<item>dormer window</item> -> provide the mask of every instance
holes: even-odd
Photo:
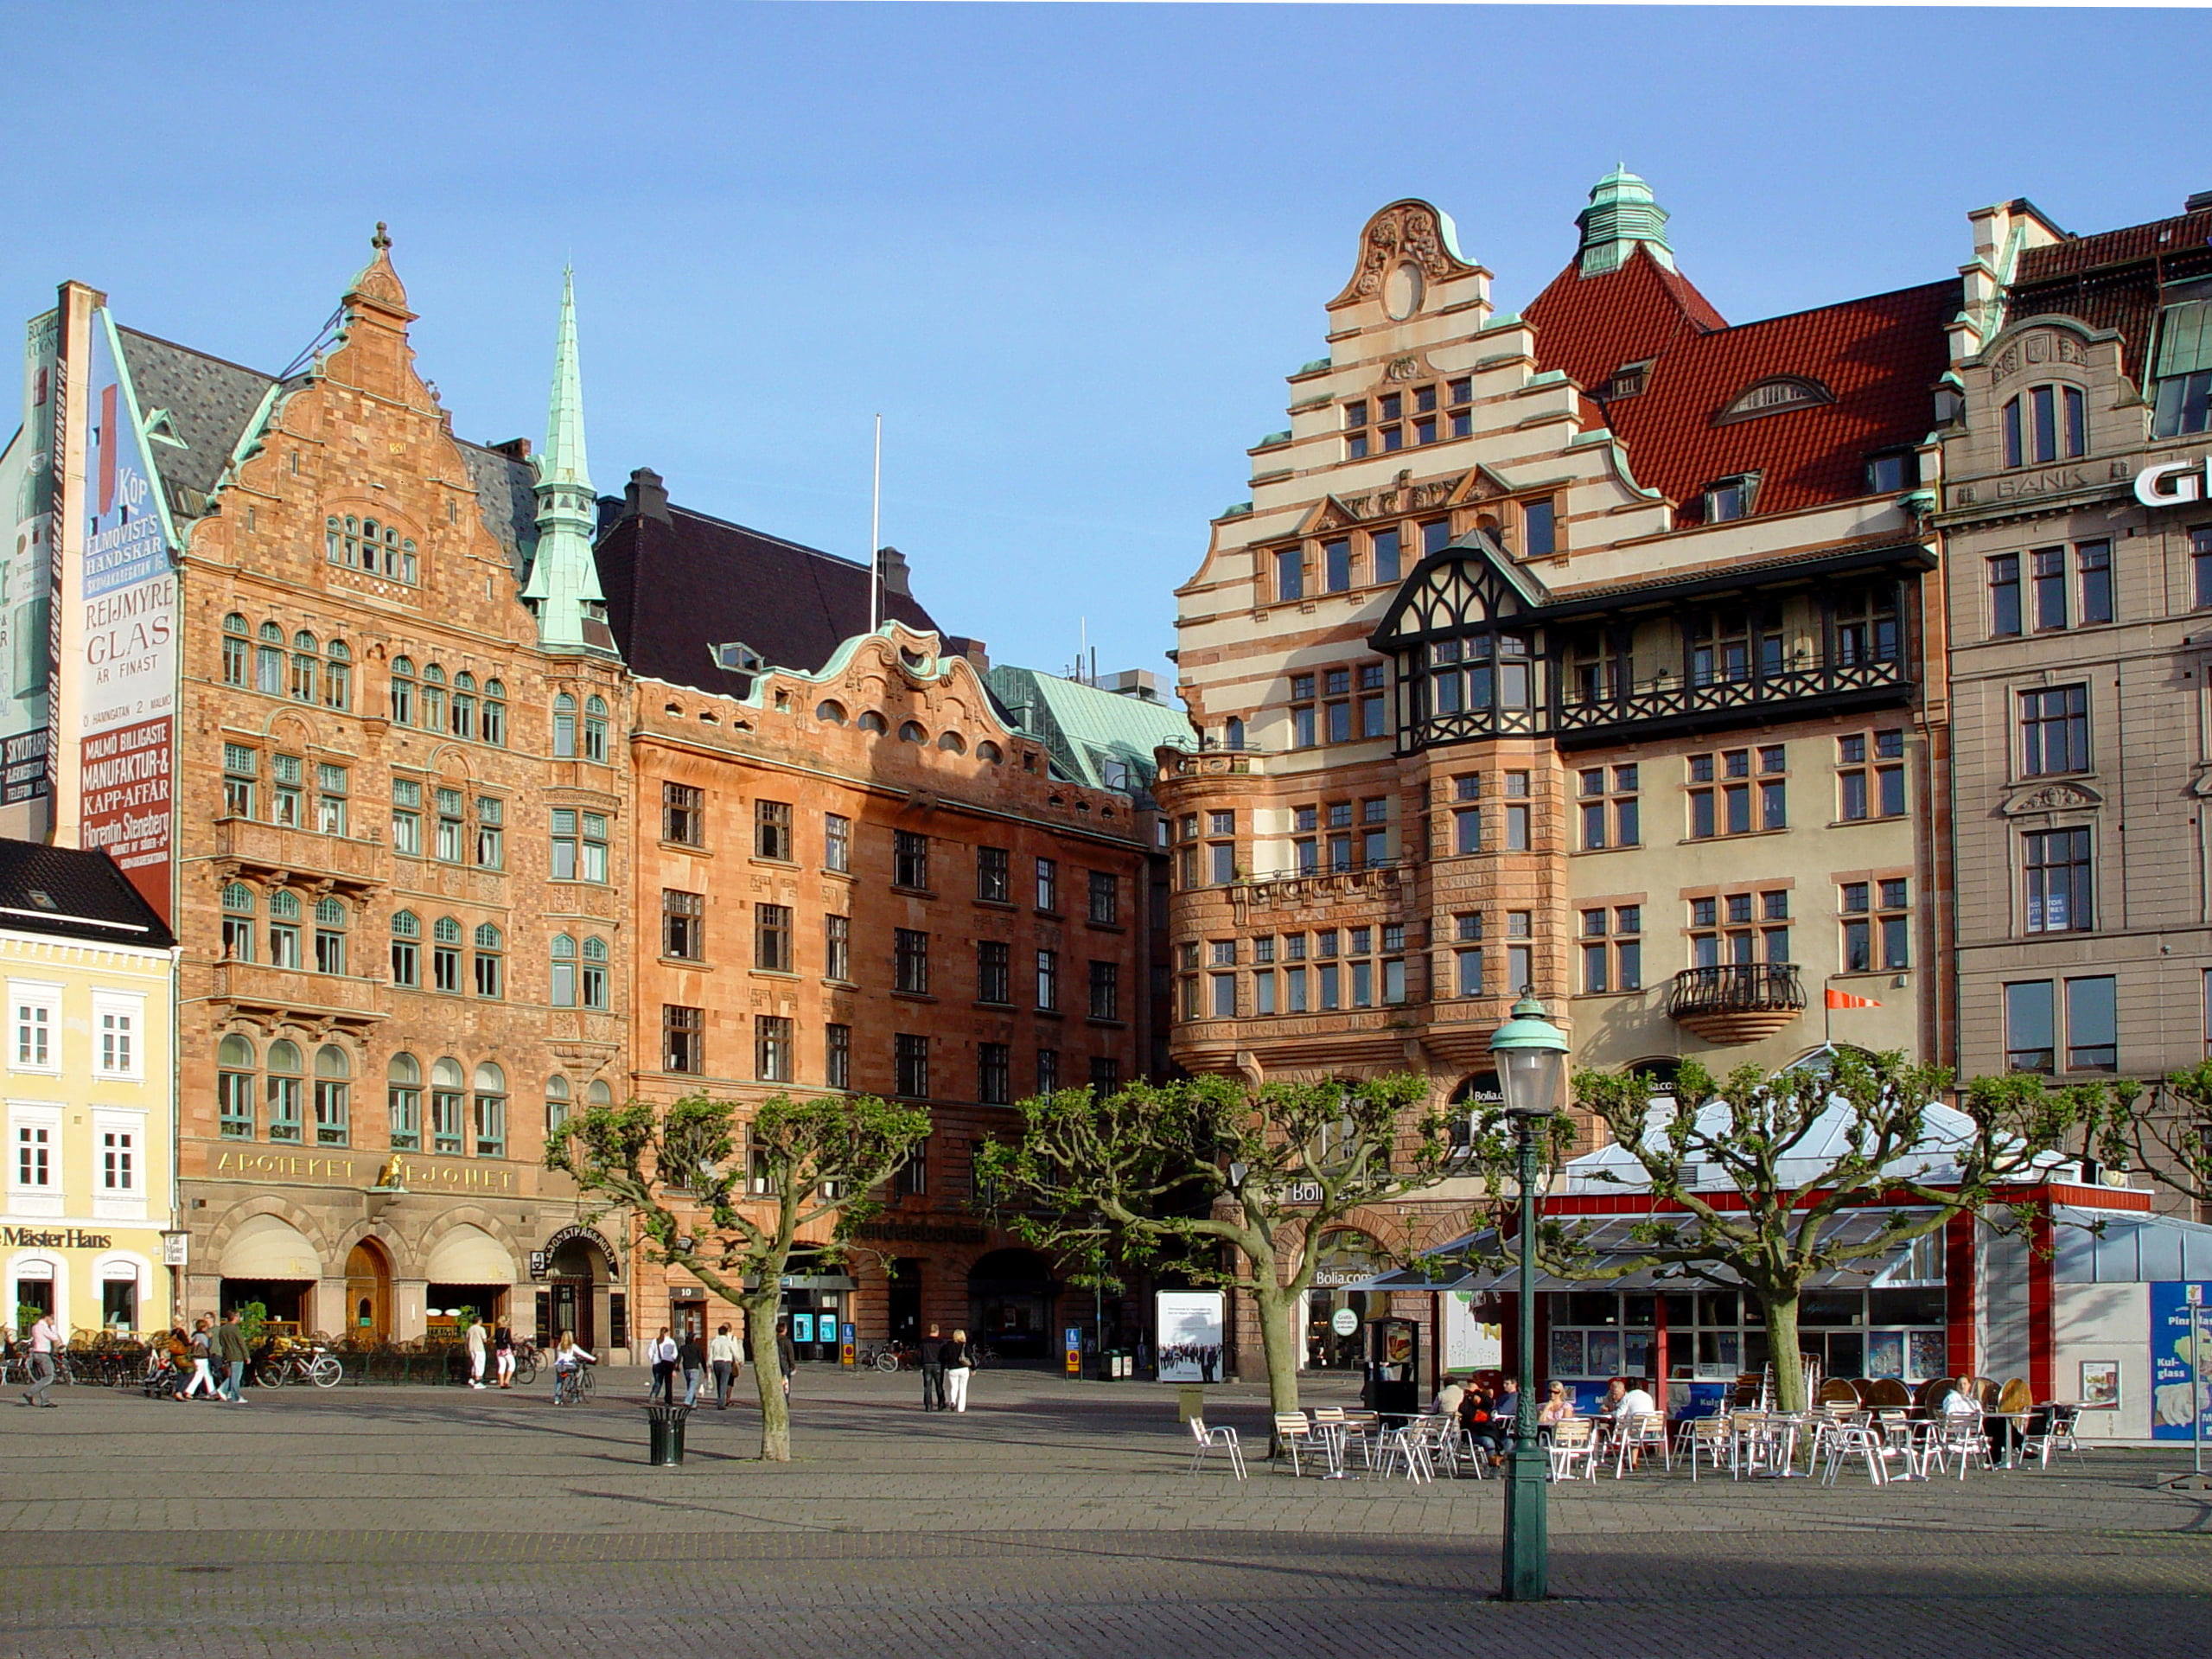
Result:
[[[2182,290],[2167,290],[2168,300],[2160,315],[2158,348],[2152,370],[2153,436],[2163,438],[2212,430],[2212,297],[2200,283]]]
[[[1833,393],[1818,380],[1799,376],[1775,376],[1757,382],[1742,392],[1715,418],[1721,423],[1750,419],[1834,402]]]
[[[1647,387],[1651,360],[1620,365],[1597,392],[1601,400],[1612,401],[1640,395]]]
[[[1736,520],[1749,516],[1754,509],[1758,478],[1756,474],[1743,474],[1715,481],[1705,492],[1705,520],[1710,525]]]
[[[1865,486],[1868,495],[1896,495],[1914,487],[1918,483],[1917,456],[1910,450],[1898,450],[1870,455],[1865,464]]]
[[[713,653],[717,667],[728,672],[750,674],[758,673],[765,667],[765,660],[762,654],[743,642],[730,642],[713,647]]]

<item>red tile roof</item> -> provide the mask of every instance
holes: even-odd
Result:
[[[1944,327],[1960,310],[1960,286],[1955,279],[1730,328],[1690,283],[1637,250],[1618,271],[1585,278],[1571,265],[1528,308],[1540,367],[1562,370],[1594,393],[1622,364],[1651,360],[1644,392],[1606,404],[1609,424],[1623,442],[1635,477],[1678,503],[1678,522],[1695,523],[1702,490],[1718,479],[1755,471],[1762,476],[1755,509],[1763,516],[1865,495],[1865,461],[1870,453],[1919,443],[1932,427],[1931,391],[1947,364]],[[1750,386],[1780,375],[1817,380],[1834,401],[1726,423],[1715,418]]]
[[[2042,314],[2064,315],[2123,335],[2123,370],[2139,383],[2144,378],[2164,284],[2212,276],[2212,212],[2202,212],[2065,240],[2056,245],[2024,251],[2007,296],[2007,322]]]
[[[2202,252],[2212,239],[2212,209],[2094,234],[2071,238],[2053,245],[2024,250],[2013,278],[2017,284],[2034,284],[2107,266],[2164,256]]]

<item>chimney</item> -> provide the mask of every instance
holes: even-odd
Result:
[[[947,641],[947,648],[954,654],[967,659],[979,675],[988,675],[991,667],[985,642],[980,640],[959,636],[949,636]]]
[[[2185,201],[2184,212],[2191,214],[2212,210],[2212,189],[2192,193]]]
[[[668,497],[661,476],[648,468],[639,468],[632,472],[625,494],[627,512],[629,515],[652,517],[665,523],[671,522]]]
[[[884,546],[877,551],[877,567],[885,597],[911,597],[908,567],[903,556],[893,546]]]
[[[518,462],[526,462],[532,455],[532,442],[526,437],[518,437],[488,446],[494,451]]]

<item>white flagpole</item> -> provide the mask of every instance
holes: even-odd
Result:
[[[882,623],[882,567],[880,555],[881,468],[883,421],[879,412],[874,419],[874,450],[871,488],[871,513],[869,549],[870,609],[870,633],[879,630]]]

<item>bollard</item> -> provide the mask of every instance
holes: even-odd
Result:
[[[1202,1387],[1196,1385],[1182,1385],[1178,1388],[1179,1420],[1185,1424],[1204,1417],[1204,1392]]]
[[[648,1463],[654,1466],[679,1466],[684,1463],[685,1422],[692,1408],[686,1405],[654,1403],[644,1407],[648,1420],[649,1436]]]

